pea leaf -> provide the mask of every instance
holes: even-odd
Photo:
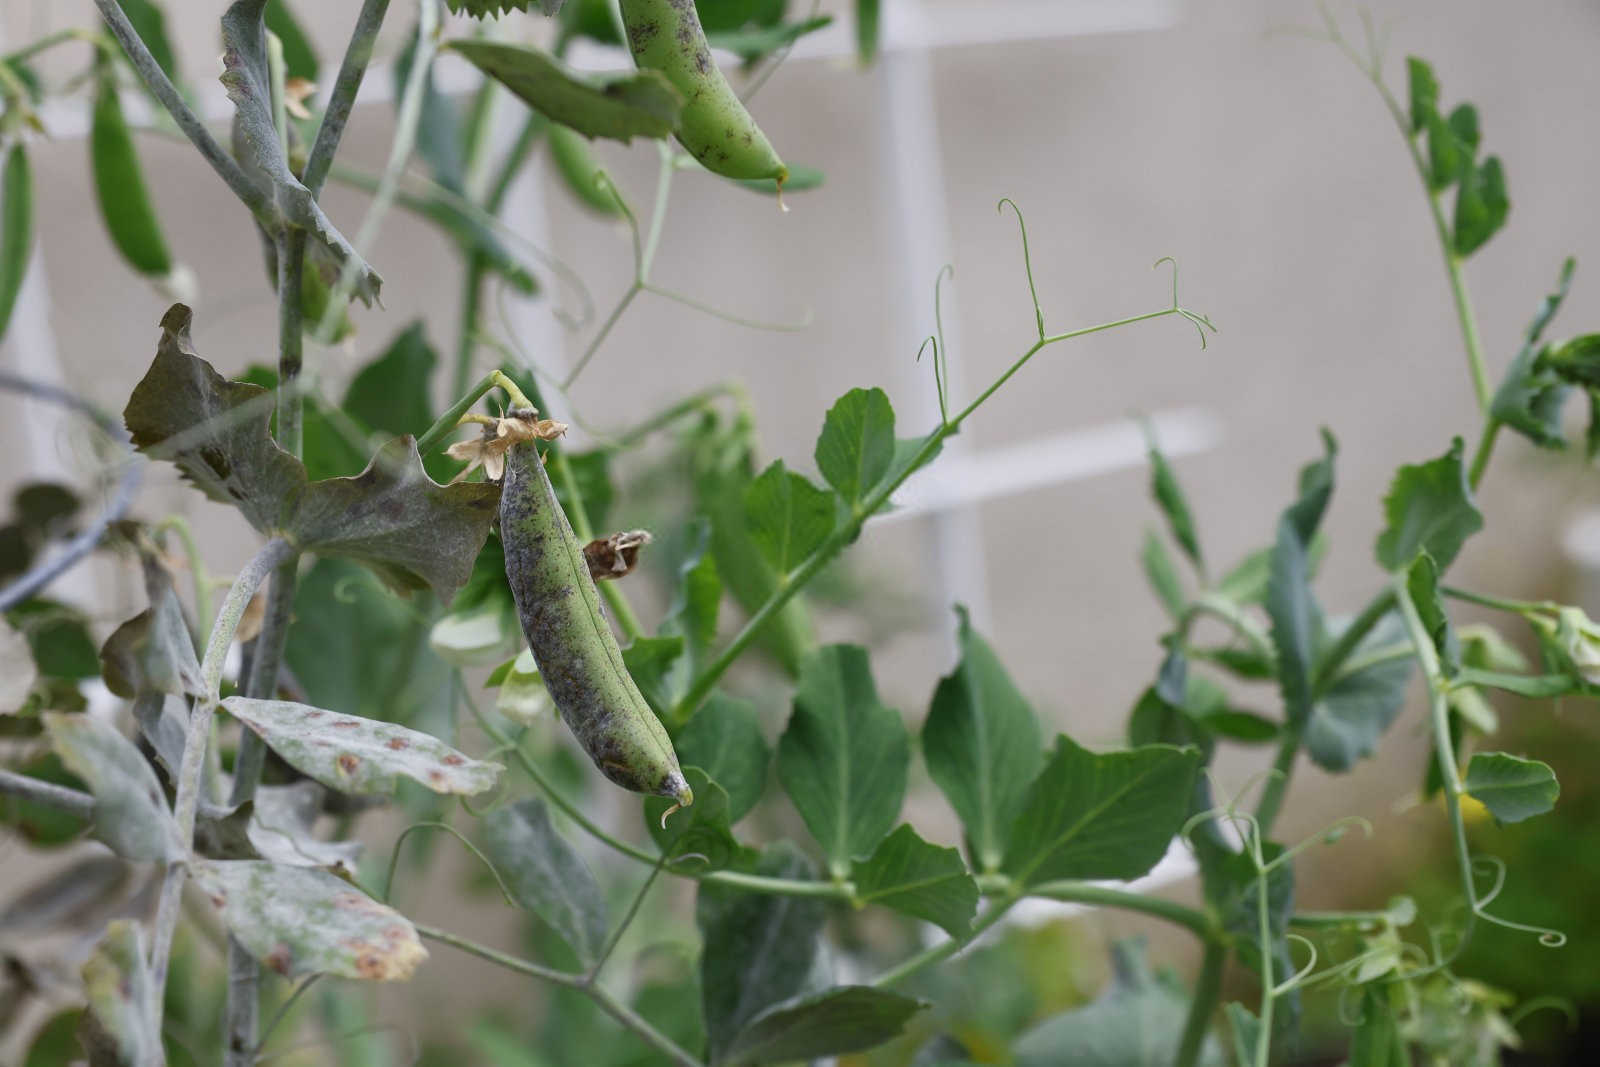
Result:
[[[429,587],[446,603],[467,579],[499,508],[499,486],[485,482],[458,482],[444,487],[431,480],[423,468],[414,439],[408,436],[386,443],[360,475],[311,483],[300,495],[286,529],[303,548],[323,554],[353,558],[373,569],[388,585],[402,592]]]
[[[173,304],[161,319],[162,334],[153,363],[131,394],[123,415],[134,445],[145,452],[156,451],[176,464],[182,474],[212,500],[236,506],[255,529],[264,532],[277,528],[308,481],[304,467],[294,457],[277,446],[269,434],[272,395],[259,386],[225,380],[196,353],[191,340],[192,310],[184,304]]]
[[[157,778],[135,745],[110,725],[90,716],[45,712],[42,717],[53,748],[66,768],[79,778],[95,798],[93,815],[95,836],[123,858],[138,861],[173,860],[187,853]]]
[[[129,21],[163,72],[176,83],[180,78],[174,50],[168,38],[165,14],[160,6],[150,0],[118,0]]]
[[[1383,985],[1375,985],[1364,988],[1360,1010],[1360,1020],[1352,1035],[1348,1061],[1350,1067],[1405,1067],[1409,1062],[1409,1054],[1390,1005],[1388,987]]]
[[[704,942],[700,967],[702,1001],[711,1063],[721,1063],[746,1025],[769,1007],[810,991],[812,975],[819,963],[821,930],[826,914],[825,905],[818,899],[757,894],[701,881],[696,906],[696,920]],[[751,867],[751,873],[769,877],[809,879],[816,875],[811,863],[791,845],[782,842],[768,849]]]
[[[82,969],[88,1017],[96,1031],[91,1039],[113,1053],[109,1060],[94,1058],[94,1062],[136,1065],[161,1063],[164,1059],[160,1029],[150,1010],[155,998],[140,925],[134,920],[118,919],[108,924],[105,935]]]
[[[593,965],[605,947],[608,931],[604,894],[584,859],[553,827],[545,803],[537,797],[528,797],[514,804],[495,809],[482,819],[485,852],[499,872],[519,904],[545,921],[567,942],[583,965]]]
[[[882,905],[936,924],[958,939],[967,936],[980,894],[976,883],[956,849],[936,846],[922,839],[909,824],[903,824],[880,843],[870,857],[852,864],[850,876],[858,903]]]
[[[855,33],[858,61],[864,65],[871,63],[876,57],[879,47],[880,5],[879,0],[855,0]]]
[[[1010,830],[1002,868],[1024,886],[1057,879],[1136,878],[1148,872],[1162,856],[1185,818],[1200,760],[1198,749],[1155,745],[1096,755],[1061,735],[1048,763],[1031,785]]]
[[[1569,386],[1540,361],[1539,342],[1544,331],[1566,297],[1575,271],[1575,260],[1569,256],[1564,262],[1554,291],[1546,295],[1524,334],[1523,344],[1507,370],[1493,397],[1490,413],[1495,419],[1526,437],[1539,447],[1559,449],[1566,445],[1561,425],[1561,411],[1570,392]]]
[[[331,285],[349,262],[354,262],[357,278],[353,293],[369,306],[378,295],[382,280],[358,255],[344,236],[334,227],[308,189],[297,179],[284,153],[273,119],[263,14],[268,0],[237,0],[225,10],[221,20],[225,70],[220,79],[235,107],[235,144],[241,165],[271,189],[265,205],[257,211],[257,221],[272,235],[292,225],[308,231],[308,256],[318,275]]]
[[[1480,165],[1473,165],[1462,173],[1457,190],[1452,231],[1452,242],[1457,256],[1468,257],[1490,239],[1503,225],[1508,215],[1510,206],[1502,168],[1498,157],[1490,156]]]
[[[677,806],[668,798],[651,796],[644,799],[643,814],[648,832],[669,861],[692,857],[703,869],[714,870],[726,867],[743,856],[744,851],[732,834],[730,827],[728,794],[720,785],[709,778],[703,770],[682,760],[685,778],[694,794],[695,803],[686,809],[672,811]]]
[[[1166,517],[1174,538],[1184,552],[1197,567],[1203,567],[1203,561],[1193,518],[1185,495],[1167,459],[1161,451],[1152,426],[1147,421],[1142,424],[1151,470],[1151,494]]]
[[[622,652],[624,665],[654,712],[659,716],[666,715],[674,704],[677,695],[669,676],[674,664],[682,655],[685,642],[682,636],[653,637],[641,636],[633,640]]]
[[[1260,1019],[1240,1002],[1230,1002],[1225,1007],[1234,1053],[1235,1062],[1239,1064],[1253,1063],[1260,1036]],[[1355,1062],[1353,1056],[1351,1067],[1367,1067]]]
[[[1304,742],[1308,756],[1324,770],[1342,773],[1373,752],[1380,737],[1402,710],[1411,672],[1411,659],[1401,658],[1378,663],[1336,676],[1314,707],[1304,730]],[[1404,628],[1397,616],[1391,614],[1378,624],[1357,647],[1352,656],[1353,661],[1380,648],[1391,647],[1404,640]],[[1335,632],[1324,640],[1325,647],[1338,638]]]
[[[1012,1046],[1017,1067],[1055,1067],[1066,1063],[1086,1067],[1165,1067],[1174,1060],[1187,1015],[1188,997],[1176,979],[1153,975],[1145,958],[1145,938],[1139,937],[1113,943],[1113,979],[1107,991],[1091,1003],[1044,1020],[1022,1034]],[[1207,1040],[1196,1063],[1220,1067],[1225,1060],[1213,1040]]]
[[[1272,551],[1265,606],[1272,624],[1271,633],[1277,656],[1277,668],[1287,716],[1291,723],[1302,723],[1311,713],[1313,651],[1321,614],[1310,587],[1311,567],[1311,544],[1333,490],[1336,443],[1332,435],[1323,430],[1325,457],[1301,469],[1298,499],[1285,510],[1278,523],[1276,541]]]
[[[672,664],[667,686],[675,696],[684,693],[711,656],[716,635],[723,589],[723,585],[711,547],[711,532],[709,522],[697,518],[691,524],[688,536],[690,546],[678,568],[678,585],[659,630],[662,636],[679,636],[683,643],[683,654]]]
[[[789,723],[777,746],[777,772],[781,783],[825,853],[831,869],[841,877],[848,871],[851,859],[869,853],[895,824],[902,805],[910,756],[908,733],[898,713],[879,702],[865,649],[848,645],[827,645],[804,661]]]
[[[28,700],[39,675],[31,650],[25,637],[2,618],[0,618],[0,714],[8,714],[21,709]]]
[[[1141,562],[1148,582],[1170,616],[1176,620],[1182,613],[1186,602],[1181,579],[1174,563],[1164,544],[1154,531],[1147,528],[1141,553]]]
[[[1424,129],[1429,116],[1436,115],[1439,95],[1439,85],[1431,67],[1426,61],[1411,55],[1407,60],[1410,129],[1413,136]]]
[[[865,1050],[881,1045],[902,1033],[909,1018],[928,1007],[925,1002],[869,986],[843,986],[771,1007],[750,1020],[717,1063],[726,1067],[811,1060]]]
[[[0,176],[0,336],[4,336],[31,257],[33,238],[32,204],[33,196],[31,171],[26,151],[19,140],[8,149]]]
[[[819,471],[846,505],[853,505],[888,472],[895,452],[894,413],[886,394],[879,388],[865,389],[855,388],[841,396],[829,410],[815,447],[815,457]]]
[[[228,929],[260,962],[288,979],[313,972],[337,977],[387,981],[407,979],[427,956],[412,924],[398,912],[374,900],[341,879],[323,871],[253,860],[193,861],[189,864],[196,883],[210,898]]]
[[[1377,540],[1376,553],[1379,564],[1392,573],[1409,567],[1419,552],[1428,552],[1441,574],[1448,569],[1465,540],[1483,526],[1482,516],[1476,507],[1462,461],[1462,440],[1456,437],[1446,455],[1423,464],[1403,466],[1397,471],[1384,502],[1386,527]]]
[[[801,475],[788,471],[778,459],[749,484],[744,496],[746,520],[750,536],[767,561],[780,576],[788,574],[825,541],[833,529],[836,516],[835,499],[832,493],[817,488]]]
[[[1462,648],[1445,610],[1439,590],[1439,568],[1425,551],[1419,555],[1410,567],[1407,578],[1408,594],[1416,609],[1440,660],[1445,677],[1453,677],[1462,667]]]
[[[399,776],[409,778],[437,793],[474,795],[492,788],[503,768],[498,764],[470,759],[432,736],[394,724],[340,714],[300,703],[233,696],[224,700],[221,707],[259,735],[265,744],[296,769],[339,792],[359,794],[393,793]]]
[[[476,18],[496,18],[503,14],[515,11],[527,12],[533,4],[533,0],[446,0],[446,5],[453,14],[464,14]],[[544,14],[551,15],[556,14],[564,4],[564,0],[539,0],[540,7]]]
[[[1461,105],[1447,120],[1434,113],[1429,116],[1426,123],[1427,145],[1427,181],[1431,191],[1440,192],[1460,180],[1473,166],[1478,136],[1476,112],[1470,105]]]
[[[1496,752],[1473,754],[1463,782],[1467,792],[1483,804],[1499,823],[1514,823],[1548,812],[1553,808],[1560,792],[1559,785],[1552,769],[1545,763]]]
[[[424,324],[419,318],[398,333],[383,352],[364,366],[351,381],[345,393],[342,409],[369,429],[398,436],[417,431],[432,424],[434,413],[428,387],[438,358],[428,341]]]
[[[993,870],[1000,864],[1008,833],[1022,805],[1025,792],[1043,762],[1038,721],[987,642],[972,629],[966,610],[958,605],[958,646],[962,656],[955,670],[938,682],[921,735],[922,752],[931,776],[961,819],[966,834],[969,854],[983,871]]]
[[[170,584],[162,584],[152,606],[120,625],[108,638],[100,651],[101,671],[106,686],[116,695],[131,699],[143,692],[202,695],[204,687],[191,636],[175,591]]]
[[[647,70],[607,75],[578,75],[545,51],[530,47],[482,39],[456,39],[444,46],[458,53],[546,117],[590,137],[604,137],[628,143],[633,137],[666,138],[676,127],[684,105],[682,96],[661,73]]]
[[[690,719],[673,742],[681,764],[698,766],[727,791],[730,822],[737,822],[755,805],[764,790],[771,754],[760,727],[754,704],[714,693]]]
[[[260,858],[279,864],[323,868],[354,878],[362,849],[360,841],[325,840],[315,833],[315,824],[320,816],[326,789],[314,781],[300,780],[291,785],[277,786],[265,785],[257,787],[246,829],[247,839]]]

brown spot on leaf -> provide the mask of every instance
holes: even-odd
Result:
[[[333,724],[335,728],[358,728],[360,725],[360,721],[353,719],[346,719]]]
[[[442,758],[442,762],[449,766],[457,766],[461,765],[465,762],[465,758],[455,753],[449,753]]]
[[[410,742],[401,737],[392,737],[386,743],[386,747],[395,751],[403,750],[409,747]]]
[[[292,953],[290,948],[287,944],[280,942],[272,949],[262,961],[266,966],[281,975],[287,977],[290,973],[292,961]]]
[[[348,776],[353,776],[358,768],[360,763],[359,758],[350,753],[341,753],[337,758],[336,762],[341,772]]]

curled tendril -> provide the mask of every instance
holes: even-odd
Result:
[[[520,909],[521,907],[492,861],[472,842],[449,824],[435,821],[421,821],[407,826],[397,837],[392,850],[382,902],[389,903],[401,849],[406,838],[414,831],[424,829],[436,829],[445,831],[462,843],[489,871],[494,878],[504,898],[511,907]]]
[[[1355,825],[1361,827],[1369,839],[1374,832],[1371,822],[1362,816],[1350,815],[1342,817],[1323,829],[1307,837],[1292,847],[1285,850],[1264,867],[1264,873],[1291,860],[1295,856],[1320,841],[1325,841],[1344,827]]]
[[[1573,1002],[1569,998],[1546,995],[1533,998],[1525,1002],[1506,1017],[1512,1027],[1518,1027],[1528,1016],[1541,1010],[1550,1009],[1559,1010],[1566,1016],[1568,1031],[1576,1031],[1579,1025],[1579,1014]]]
[[[1315,968],[1318,957],[1317,948],[1308,938],[1292,933],[1284,933],[1285,942],[1295,942],[1304,946],[1309,954],[1309,959],[1296,973],[1274,987],[1271,992],[1274,998],[1283,996],[1300,985]]]
[[[1488,906],[1497,898],[1504,886],[1507,874],[1506,864],[1498,856],[1484,855],[1474,857],[1472,863],[1475,875],[1483,871],[1492,872],[1493,880],[1491,887],[1480,896],[1475,896],[1473,903],[1474,910]]]
[[[942,423],[948,423],[948,413],[947,398],[939,367],[941,359],[939,340],[934,335],[928,335],[923,341],[918,350],[915,361],[920,363],[923,353],[931,346],[933,350],[934,377],[939,408]]]
[[[1340,992],[1337,1001],[1337,1017],[1340,1025],[1348,1029],[1356,1029],[1366,1021],[1366,1010],[1364,1002],[1357,999],[1363,992],[1362,987],[1354,985],[1344,987]],[[1353,1003],[1355,1010],[1350,1010]]]
[[[1197,328],[1203,351],[1207,348],[1206,329],[1216,334],[1217,328],[1206,316],[1192,311],[1180,305],[1178,291],[1178,264],[1176,258],[1169,255],[1157,260],[1151,268],[1156,270],[1164,263],[1170,263],[1172,268],[1172,302],[1171,311],[1184,318]]]
[[[936,385],[939,395],[942,421],[948,422],[948,414],[947,405],[949,393],[948,377],[949,349],[945,339],[942,320],[942,284],[946,277],[953,279],[954,273],[953,264],[945,263],[936,276],[934,296],[935,321],[937,342],[934,352],[934,369]]]
[[[795,333],[808,329],[815,321],[814,309],[806,307],[797,321],[782,322],[754,319],[723,310],[680,292],[660,286],[652,282],[640,283],[640,289],[725,322],[745,328],[768,332]]]
[[[1024,217],[1017,204],[1008,197],[1000,200],[997,204],[997,213],[1003,214],[1003,208],[1009,205],[1015,214],[1019,225],[1025,270],[1035,313],[1038,336],[1041,341],[1045,338],[1045,324],[1034,281],[1028,239]]]

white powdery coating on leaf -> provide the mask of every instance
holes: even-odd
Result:
[[[391,723],[341,714],[293,702],[229,697],[221,706],[259,735],[270,748],[299,771],[340,792],[365,794],[394,792],[398,776],[409,777],[436,793],[474,795],[492,788],[503,768],[500,764],[471,759],[432,736]]]

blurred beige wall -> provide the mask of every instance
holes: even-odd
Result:
[[[1455,434],[1474,441],[1479,423],[1431,223],[1402,144],[1374,91],[1331,47],[1269,30],[1317,21],[1310,3],[1182,4],[1170,29],[943,48],[931,55],[944,201],[929,227],[947,227],[955,279],[945,296],[961,327],[955,359],[970,395],[1030,344],[1033,327],[1014,220],[993,209],[1007,195],[1025,210],[1046,326],[1056,331],[1162,307],[1170,279],[1149,264],[1171,254],[1182,264],[1182,299],[1221,327],[1203,353],[1190,326],[1171,318],[1050,348],[970,422],[962,437],[974,452],[1136,412],[1199,405],[1216,413],[1224,431],[1216,448],[1177,461],[1215,568],[1267,543],[1299,466],[1319,452],[1317,427],[1330,426],[1342,443],[1320,595],[1335,614],[1361,607],[1380,582],[1371,555],[1382,493],[1396,465],[1440,455]],[[863,73],[834,60],[796,60],[777,72],[754,109],[786,156],[824,169],[826,187],[790,197],[791,212],[692,172],[678,175],[656,270],[661,282],[748,317],[788,320],[810,310],[815,324],[799,334],[752,332],[646,296],[623,319],[572,396],[586,420],[622,427],[668,400],[732,376],[749,387],[769,452],[806,471],[823,410],[849,386],[890,383],[904,433],[933,418],[905,370],[932,324],[932,282],[943,261],[906,262],[887,142],[886,88],[904,54]],[[1467,270],[1496,374],[1567,253],[1581,265],[1556,335],[1595,328],[1600,235],[1592,178],[1600,169],[1592,106],[1600,96],[1600,5],[1574,0],[1533,4],[1420,0],[1374,5],[1380,21],[1393,19],[1389,79],[1403,93],[1402,56],[1415,51],[1434,62],[1446,101],[1478,104],[1486,149],[1504,159],[1513,204],[1509,224]],[[1155,517],[1140,468],[989,502],[979,509],[993,644],[1049,722],[1091,744],[1115,744],[1130,704],[1155,671],[1162,619],[1138,572],[1138,542]],[[151,356],[164,301],[115,263],[90,204],[84,145],[69,139],[34,145],[41,245],[60,367],[97,402],[117,410]],[[151,140],[144,147],[173,248],[200,276],[195,338],[199,351],[227,373],[274,356],[274,309],[250,221],[184,146]],[[1507,437],[1482,495],[1489,525],[1461,557],[1461,583],[1522,594],[1560,593],[1567,579],[1557,540],[1566,521],[1597,498],[1593,472]],[[365,358],[416,315],[448,359],[459,292],[455,256],[430,230],[397,213],[369,257],[385,276],[384,311],[361,312],[354,353]],[[1426,748],[1418,706],[1396,723],[1385,756],[1340,779],[1305,771],[1283,825],[1291,838],[1347,811],[1385,817],[1415,789]],[[631,272],[626,233],[581,216],[552,188],[543,239],[583,276],[603,312]],[[874,657],[881,690],[916,723],[948,658],[948,606],[932,604],[923,630],[892,639]],[[242,525],[153,470],[141,513],[186,512],[218,540],[213,567],[236,566],[254,546]],[[862,569],[929,587],[930,533],[921,519],[868,534],[855,551]],[[187,72],[198,83],[216,69],[215,3],[175,3]],[[90,3],[3,5],[8,47],[47,26],[88,21]],[[388,151],[390,107],[360,108],[341,157],[375,171]],[[599,149],[637,205],[648,205],[656,168],[653,149]],[[590,337],[545,325],[530,330],[538,359],[570,361]],[[322,41],[333,41],[356,5],[299,4]],[[28,449],[9,399],[0,434],[15,482]],[[353,231],[367,201],[336,187],[326,197],[333,220]],[[310,356],[331,383],[349,375],[352,353],[321,349]],[[1237,785],[1269,762],[1265,753],[1224,761],[1224,782]],[[904,286],[914,283],[924,302],[920,321],[907,324]],[[11,341],[4,356],[14,368],[44,366]],[[1335,862],[1358,867],[1370,853],[1348,844]],[[950,836],[932,807],[911,817]],[[849,618],[828,617],[829,635],[855,633]],[[519,322],[544,321],[547,304],[517,311]],[[395,29],[408,21],[408,4],[394,4]]]

